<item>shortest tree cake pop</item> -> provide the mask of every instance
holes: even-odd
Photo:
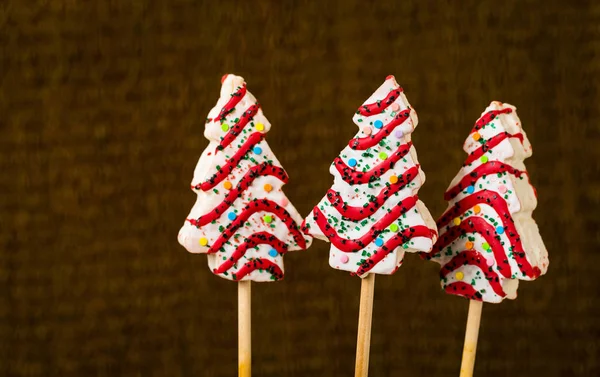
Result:
[[[224,75],[220,96],[216,106],[210,111],[206,121],[204,135],[211,142],[201,155],[196,167],[191,187],[198,195],[197,200],[179,233],[178,240],[191,253],[207,253],[209,266],[216,275],[232,280],[274,281],[284,278],[283,255],[289,251],[305,249],[310,245],[311,237],[302,234],[299,228],[302,218],[283,192],[282,187],[288,180],[288,176],[264,139],[271,126],[255,98],[247,89],[243,78],[235,75]]]
[[[437,222],[440,236],[432,252],[423,256],[441,264],[441,283],[446,292],[474,300],[497,303],[506,298],[515,299],[519,280],[533,280],[546,272],[548,265],[548,255],[532,213],[537,204],[536,192],[530,182],[523,160],[532,155],[532,148],[513,106],[493,101],[476,123],[464,144],[464,150],[469,154],[462,168],[444,195],[450,206]]]
[[[385,81],[357,111],[353,120],[360,130],[331,165],[330,172],[334,177],[334,184],[305,220],[303,232],[331,243],[329,262],[332,268],[348,271],[361,277],[369,273],[392,275],[401,265],[405,252],[430,251],[437,236],[435,223],[426,207],[418,198],[417,193],[425,180],[425,176],[418,163],[416,151],[411,140],[411,134],[417,125],[417,115],[393,76],[388,76]]]

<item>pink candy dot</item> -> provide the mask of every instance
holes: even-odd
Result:
[[[400,107],[398,103],[392,103],[391,106],[391,110],[395,112],[397,112],[398,111]]]
[[[284,207],[288,205],[289,204],[289,200],[285,197],[281,199],[280,204],[280,205]]]
[[[400,139],[401,138],[403,137],[403,133],[402,130],[396,130],[394,134],[396,138]]]
[[[367,135],[370,135],[372,132],[372,128],[370,126],[366,126],[362,128],[363,133]]]
[[[344,253],[342,253],[339,258],[340,262],[343,264],[344,264],[348,263],[349,259],[349,257]]]
[[[502,185],[501,184],[498,188],[498,191],[503,194],[507,192],[507,190],[506,186]]]
[[[493,266],[495,263],[494,257],[492,256],[488,256],[490,257],[486,257],[486,262],[487,266]]]

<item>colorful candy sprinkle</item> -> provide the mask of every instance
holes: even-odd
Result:
[[[395,112],[397,112],[398,111],[400,107],[398,103],[395,102],[391,104],[391,110]]]
[[[203,237],[199,239],[199,244],[202,246],[206,246],[208,243],[208,239],[204,237]]]
[[[390,225],[389,229],[393,232],[397,232],[399,230],[399,226],[396,224],[394,223]]]
[[[482,248],[485,250],[489,250],[490,248],[490,247],[489,243],[485,242],[482,244]]]
[[[502,185],[498,186],[498,191],[502,194],[506,193],[507,191],[507,187],[505,185]]]
[[[464,278],[464,273],[460,271],[455,274],[456,281],[457,280],[462,281]]]
[[[466,249],[472,249],[474,247],[474,243],[470,241],[467,241],[465,244]]]
[[[486,156],[482,156],[480,159],[481,162],[483,163],[487,163],[488,161],[488,157]]]
[[[229,212],[228,215],[228,219],[232,221],[236,219],[237,217],[237,216],[235,212]]]
[[[472,136],[472,138],[476,141],[478,141],[481,137],[481,135],[477,132],[475,132]]]
[[[271,223],[273,221],[273,217],[270,215],[265,215],[263,218],[263,220],[267,223]]]
[[[357,165],[357,160],[353,158],[352,158],[348,160],[348,166],[353,167]]]
[[[283,197],[280,202],[280,205],[283,207],[287,206],[289,204],[289,200],[285,197]]]
[[[342,253],[339,258],[340,262],[343,264],[344,264],[348,263],[349,259],[349,257],[344,253]]]
[[[403,137],[404,135],[402,130],[397,130],[394,132],[394,136],[399,139]]]
[[[272,190],[272,185],[268,184],[265,184],[263,187],[263,189],[267,192],[271,192]]]
[[[372,128],[370,126],[366,126],[362,128],[362,132],[367,135],[370,135],[372,132]]]
[[[496,227],[496,232],[499,234],[503,234],[504,232],[504,227],[500,226]]]
[[[264,124],[262,123],[256,123],[256,125],[255,126],[258,131],[263,131],[264,129]]]
[[[379,158],[382,160],[384,160],[388,158],[388,155],[384,152],[380,152],[379,154]]]
[[[487,257],[486,258],[486,262],[487,266],[491,266],[490,267],[494,265],[495,264],[495,260],[493,256],[491,255]]]
[[[384,242],[383,239],[379,238],[378,237],[375,241],[375,245],[379,247],[383,245]]]
[[[226,181],[223,183],[223,187],[227,190],[230,190],[232,187],[232,183],[230,181]]]
[[[481,209],[479,205],[475,205],[473,208],[474,213],[476,214],[480,213]]]
[[[221,125],[222,132],[223,131],[225,132],[229,130],[229,126],[228,125],[224,123],[224,124]]]
[[[389,182],[392,184],[394,184],[398,182],[398,177],[396,175],[392,175],[391,177],[390,175]]]
[[[374,123],[374,127],[378,129],[381,129],[383,126],[383,122],[380,120],[376,120]]]
[[[471,186],[468,186],[466,190],[468,192],[466,193],[472,194],[474,192],[475,188],[473,185],[469,185]]]
[[[270,256],[274,258],[278,255],[278,251],[276,249],[272,248],[271,248],[268,253],[269,255]]]
[[[453,224],[456,226],[460,225],[461,221],[459,217],[457,217],[453,219]]]
[[[262,152],[262,148],[258,146],[255,146],[253,149],[253,153],[258,154],[256,155],[260,155]]]

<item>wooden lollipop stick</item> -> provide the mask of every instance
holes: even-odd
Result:
[[[373,302],[374,294],[375,274],[369,273],[366,277],[362,279],[361,286],[361,290],[359,314],[357,345],[355,373],[355,377],[367,377],[368,375],[370,345],[372,318]]]
[[[460,374],[460,377],[472,377],[473,374],[479,330],[483,303],[480,301],[470,300],[467,323],[463,351]]]
[[[251,281],[242,281],[238,283],[238,372],[239,377],[251,377],[251,285]]]

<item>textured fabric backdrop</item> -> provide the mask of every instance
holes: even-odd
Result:
[[[599,164],[600,4],[594,1],[429,1],[275,1],[205,2],[189,0],[147,1],[0,1],[0,183],[0,376],[235,376],[237,369],[236,284],[216,277],[208,270],[205,256],[188,254],[176,241],[178,230],[196,198],[188,188],[197,159],[207,143],[202,134],[204,118],[218,97],[220,75],[230,71],[244,76],[274,126],[267,139],[292,179],[284,189],[301,213],[306,214],[332,183],[328,165],[357,130],[351,119],[354,111],[389,74],[395,74],[421,119],[413,139],[428,180],[419,194],[436,218],[446,207],[441,195],[466,156],[460,147],[477,117],[492,99],[515,104],[535,151],[526,163],[540,198],[535,214],[552,260],[548,274],[534,283],[521,283],[518,300],[484,307],[476,367],[476,376],[600,376],[599,347]],[[360,280],[327,266],[328,244],[318,241],[308,251],[290,253],[286,258],[286,279],[280,283],[253,285],[253,363],[255,376],[352,376],[353,370]],[[468,301],[441,292],[436,264],[411,255],[395,276],[377,278],[370,366],[371,376],[458,376]]]

